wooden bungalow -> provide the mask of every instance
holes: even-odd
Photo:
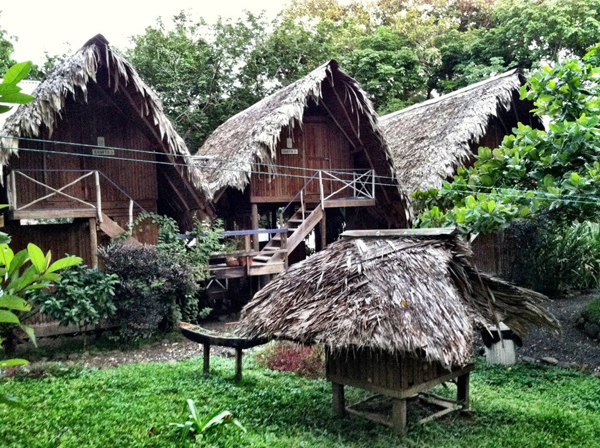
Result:
[[[238,330],[242,336],[264,339],[285,339],[304,344],[323,344],[326,349],[326,378],[333,383],[333,404],[337,413],[352,412],[389,425],[399,432],[405,432],[407,424],[407,401],[440,383],[456,379],[458,400],[452,402],[430,394],[419,397],[425,402],[438,406],[441,410],[419,421],[423,424],[434,417],[469,407],[469,374],[474,368],[472,362],[474,330],[485,330],[503,321],[522,337],[533,326],[541,326],[559,332],[559,322],[543,307],[546,297],[478,272],[470,262],[470,247],[451,229],[411,229],[407,230],[350,231],[326,249],[291,267],[254,296],[253,300],[244,308]],[[346,407],[343,385],[358,387],[392,399],[388,406],[378,406],[376,414],[368,402]]]
[[[258,275],[280,272],[285,266],[287,259],[313,229],[320,231],[319,246],[323,247],[339,235],[333,223],[351,228],[403,226],[407,224],[402,194],[390,179],[394,172],[389,151],[378,128],[377,116],[370,102],[356,81],[343,72],[336,61],[329,61],[294,83],[282,89],[231,118],[219,127],[199,150],[195,158],[204,173],[204,193],[214,201],[218,216],[223,217],[229,230],[253,233],[254,265],[246,269],[238,269],[245,274]],[[276,234],[265,247],[260,247],[256,235],[261,219],[264,227],[289,229],[285,233]],[[278,212],[283,209],[283,216],[278,223]],[[238,275],[225,268],[227,274]],[[212,271],[219,276],[218,267]]]
[[[540,119],[531,113],[533,105],[530,101],[520,99],[520,89],[526,80],[517,70],[512,70],[486,80],[390,114],[380,118],[380,125],[393,159],[398,183],[410,194],[415,191],[442,187],[443,181],[451,179],[459,167],[470,167],[480,146],[497,147],[519,122],[541,129],[543,125]],[[478,236],[473,245],[478,266],[489,273],[501,274],[506,273],[507,259],[513,259],[515,250],[507,244],[514,242],[508,235]],[[409,205],[408,210],[411,222],[415,217],[415,211]]]
[[[61,62],[33,92],[35,102],[21,106],[6,121],[1,131],[1,161],[4,166],[2,194],[2,202],[10,204],[5,224],[16,246],[22,246],[31,240],[58,255],[66,253],[81,255],[89,265],[97,265],[96,251],[100,241],[122,234],[142,211],[155,212],[174,217],[184,229],[190,228],[194,216],[207,217],[211,212],[199,190],[200,174],[190,163],[191,157],[186,145],[166,116],[156,95],[142,80],[132,65],[111,48],[107,40],[101,35],[96,35],[72,56]],[[157,232],[147,231],[133,236],[140,242],[153,243]]]

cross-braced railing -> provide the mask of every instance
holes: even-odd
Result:
[[[98,222],[103,223],[102,200],[102,196],[100,178],[102,177],[129,200],[129,227],[133,226],[133,210],[135,205],[143,212],[146,210],[138,203],[125,191],[103,173],[98,170],[92,170],[88,171],[82,170],[12,170],[9,176],[9,181],[7,187],[9,206],[12,211],[20,211],[31,210],[33,206],[51,198],[57,196],[61,196],[83,205],[86,207],[96,211],[96,215]],[[38,185],[51,192],[23,205],[19,206],[18,202],[17,183],[17,177],[20,177],[28,181]],[[73,173],[82,173],[78,178],[60,187],[55,188],[27,174],[32,172]],[[76,196],[65,192],[69,188],[91,177],[94,179],[94,202]]]

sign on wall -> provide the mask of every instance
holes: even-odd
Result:
[[[298,154],[298,149],[296,148],[282,148],[281,152],[283,156],[284,155],[294,155]]]

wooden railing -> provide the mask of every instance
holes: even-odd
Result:
[[[102,195],[100,179],[104,179],[129,200],[129,214],[128,219],[130,229],[133,224],[133,214],[134,206],[137,206],[142,212],[146,211],[134,198],[102,172],[97,170],[12,170],[9,175],[7,190],[10,210],[18,212],[21,211],[31,210],[33,206],[51,198],[55,196],[61,196],[81,204],[95,211],[99,223],[103,223],[102,199]],[[18,202],[17,179],[19,177],[40,186],[51,192],[33,200],[23,205],[19,206]],[[26,173],[82,173],[78,178],[58,188],[53,187],[31,176]],[[91,177],[94,179],[94,201],[86,200],[65,192],[69,188]]]
[[[345,172],[337,171],[317,170],[309,179],[287,205],[283,208],[283,214],[294,203],[300,200],[302,214],[302,218],[305,219],[305,209],[304,204],[306,195],[306,191],[313,183],[318,182],[318,189],[321,206],[325,209],[325,201],[329,200],[345,191],[350,191],[353,198],[364,199],[375,199],[375,170],[369,170],[362,173],[354,171]],[[335,191],[327,193],[323,185],[328,181],[332,189],[335,184]],[[351,176],[351,179],[343,179],[343,176]]]

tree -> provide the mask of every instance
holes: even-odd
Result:
[[[458,225],[463,232],[490,233],[507,226],[513,219],[538,217],[541,213],[559,224],[598,219],[600,215],[600,163],[598,159],[600,148],[600,43],[582,59],[568,59],[534,73],[521,91],[521,96],[534,102],[536,115],[550,118],[548,131],[540,130],[521,124],[496,149],[480,148],[474,165],[467,169],[459,169],[452,182],[445,182],[442,189],[416,193],[417,202],[423,210],[417,223],[425,228],[443,225]]]

